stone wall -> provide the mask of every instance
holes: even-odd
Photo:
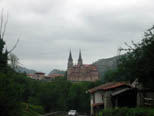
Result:
[[[89,66],[85,65],[77,65],[73,66],[73,67],[68,69],[68,76],[67,74],[68,80],[75,81],[94,81],[99,80],[98,76],[98,72],[95,66],[93,65],[87,65]]]

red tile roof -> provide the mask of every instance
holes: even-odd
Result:
[[[81,67],[87,68],[91,70],[97,70],[97,67],[95,65],[89,64],[84,64],[82,65],[77,65],[73,66],[74,68]]]
[[[93,93],[99,90],[104,90],[105,91],[111,89],[117,88],[118,87],[123,86],[132,87],[130,85],[124,82],[110,82],[112,83],[107,83],[96,87],[88,90],[89,93]]]
[[[46,73],[41,72],[37,72],[34,74],[44,75]]]

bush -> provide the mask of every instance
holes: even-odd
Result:
[[[11,75],[9,75],[2,73],[0,73],[0,116],[10,116],[14,115],[15,116],[21,116],[21,110],[22,112],[21,105],[21,97],[22,91],[20,86],[13,80],[15,78]]]
[[[121,108],[117,109],[110,109],[102,110],[99,114],[99,116],[154,116],[154,110],[151,108]]]
[[[28,104],[27,103],[23,103],[22,105],[23,109],[23,116],[41,116],[39,115],[44,113],[44,110],[41,106]]]

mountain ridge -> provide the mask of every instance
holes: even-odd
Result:
[[[116,69],[117,65],[117,61],[119,57],[120,56],[112,56],[114,57],[107,58],[103,58],[98,60],[93,63],[93,66],[94,64],[97,68],[99,73],[99,78],[102,78],[104,75],[106,71]]]
[[[15,70],[17,72],[22,73],[33,74],[37,72],[37,71],[33,69],[29,69],[25,67],[19,66],[17,66]]]
[[[104,58],[97,60],[93,63],[92,64],[96,66],[98,70],[99,74],[99,78],[102,78],[100,77],[104,76],[105,72],[109,70],[115,69],[117,66],[117,59],[120,57],[118,56],[114,56],[109,58]],[[28,74],[33,74],[37,72],[37,71],[33,69],[29,69],[21,66],[17,66],[16,70],[15,68],[16,72],[24,73],[26,72]],[[63,70],[58,69],[54,69],[50,71],[48,75],[57,74],[65,74],[65,71]]]
[[[49,75],[56,74],[65,74],[65,71],[64,70],[56,69],[52,69],[54,70],[50,71]]]

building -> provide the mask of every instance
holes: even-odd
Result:
[[[33,79],[40,80],[45,80],[49,81],[59,77],[64,77],[64,74],[57,74],[53,73],[55,74],[51,74],[47,76],[46,77],[45,73],[41,72],[37,72],[33,74],[27,74],[27,77],[29,77]]]
[[[35,73],[36,79],[41,80],[45,77],[45,73],[40,72],[36,72],[38,73]]]
[[[129,84],[125,82],[114,82],[103,84],[94,88],[88,90],[88,93],[89,91],[91,97],[90,99],[91,115],[95,115],[99,110],[104,109],[112,108],[123,107],[154,107],[154,90],[149,89],[145,88],[135,80],[132,84]]]
[[[78,63],[77,65],[73,65],[73,60],[72,55],[70,50],[68,61],[67,68],[67,79],[71,81],[95,81],[99,80],[98,73],[98,71],[95,65],[89,64],[83,64],[81,53],[81,50],[79,53]]]
[[[35,79],[35,74],[27,74],[27,77],[29,77],[33,79]]]
[[[44,79],[45,75],[45,73],[41,72],[37,72],[34,74],[27,74],[27,76],[33,79],[40,80]]]
[[[112,83],[107,83],[96,87],[89,90],[87,91],[90,93],[91,97],[90,101],[91,111],[91,115],[95,115],[99,110],[104,109],[110,108],[123,107],[135,107],[136,105],[136,90],[130,85],[126,83],[122,82],[110,82]]]

